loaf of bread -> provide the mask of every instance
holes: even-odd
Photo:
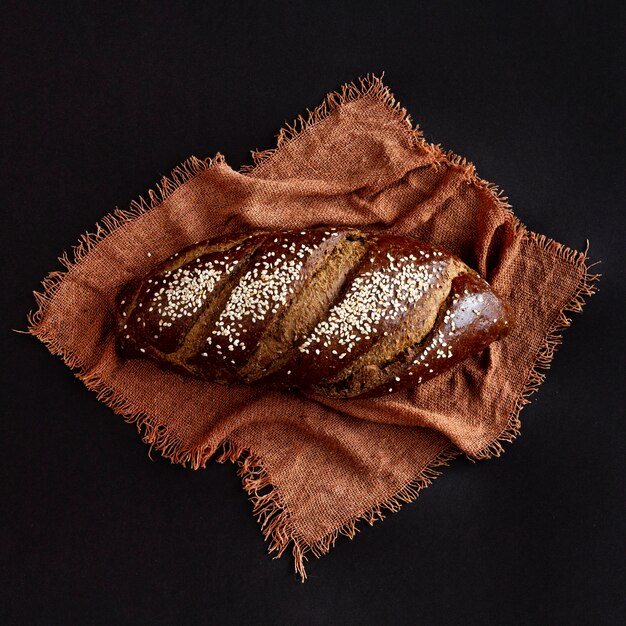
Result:
[[[511,310],[476,272],[451,254],[416,239],[349,228],[324,227],[299,231],[257,232],[199,242],[179,252],[155,267],[147,276],[126,286],[117,298],[117,347],[122,356],[146,358],[183,374],[221,383],[258,383],[336,397],[370,396],[391,393],[426,381],[505,335],[513,324]]]

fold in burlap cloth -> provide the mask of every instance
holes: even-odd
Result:
[[[221,155],[203,161],[192,156],[147,197],[104,218],[94,233],[84,235],[74,251],[60,259],[67,271],[51,273],[44,281],[44,294],[36,294],[40,309],[30,316],[30,331],[64,360],[99,398],[143,431],[143,440],[173,461],[201,468],[211,459],[236,461],[271,551],[281,554],[291,543],[297,571],[305,578],[303,562],[309,551],[318,556],[328,551],[340,533],[353,537],[359,519],[371,523],[415,498],[449,460],[461,452],[476,460],[496,456],[518,434],[520,410],[545,377],[536,369],[548,367],[563,328],[570,324],[565,312],[579,311],[597,276],[589,274],[585,255],[525,229],[492,185],[478,178],[471,164],[426,142],[380,79],[371,75],[330,95],[312,112],[279,132],[277,149],[254,153],[254,166],[232,170]],[[244,387],[229,388],[168,373],[148,361],[120,359],[114,348],[113,300],[120,287],[189,243],[222,234],[259,228],[278,229],[323,225],[356,225],[415,236],[451,250],[483,275],[517,312],[517,326],[510,336],[426,384],[379,399],[333,400]]]

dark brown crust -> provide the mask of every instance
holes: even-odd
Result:
[[[292,387],[333,397],[375,396],[423,383],[505,335],[512,325],[512,313],[482,278],[452,255],[414,238],[361,232],[354,229],[319,228],[306,230],[236,235],[194,244],[160,264],[146,276],[126,286],[118,297],[118,350],[126,357],[147,357],[165,367],[204,379],[225,383],[258,381],[278,387]],[[309,284],[327,285],[322,298],[315,299]],[[208,282],[190,283],[201,271],[214,272]],[[351,256],[344,252],[346,237],[359,242]],[[419,279],[403,271],[409,263],[419,268]],[[356,320],[354,335],[350,326],[341,325],[343,319]],[[363,324],[353,313],[362,310],[367,322]],[[276,350],[276,363],[271,362],[268,345]],[[157,286],[160,307],[155,306],[153,286]],[[257,314],[249,301],[261,302]],[[295,309],[310,306],[310,312]]]
[[[424,292],[408,297],[402,281],[394,293],[394,299],[399,305],[391,317],[384,319],[349,352],[333,343],[325,350],[321,348],[320,355],[308,353],[298,370],[319,374],[298,381],[298,386],[308,391],[334,396],[338,395],[347,397],[364,394],[372,384],[379,385],[385,380],[383,375],[353,378],[353,371],[360,369],[370,373],[379,371],[378,365],[393,359],[400,352],[419,342],[427,335],[450,288],[450,282],[458,273],[469,269],[450,255],[427,244],[405,237],[382,235],[372,238],[362,264],[355,272],[353,279],[366,275],[372,270],[388,270],[390,277],[400,278],[401,274],[397,265],[398,259],[408,257],[423,261],[428,266]],[[390,304],[386,301],[375,302],[375,307],[382,311]],[[343,359],[334,358],[333,349],[338,350],[338,356],[345,354]]]
[[[430,380],[468,357],[478,353],[491,343],[505,336],[511,327],[513,318],[511,308],[495,295],[487,283],[474,272],[468,272],[459,275],[452,280],[450,292],[439,312],[433,328],[423,340],[398,354],[381,368],[371,368],[370,372],[362,371],[345,382],[343,387],[320,390],[329,395],[344,397],[372,397],[394,392]],[[368,380],[376,380],[376,386],[365,390]]]

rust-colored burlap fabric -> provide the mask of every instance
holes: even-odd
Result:
[[[580,309],[583,298],[593,290],[584,255],[526,230],[491,185],[477,178],[473,166],[425,141],[379,78],[369,77],[330,95],[308,117],[279,132],[277,149],[253,154],[255,165],[235,172],[220,156],[204,161],[191,157],[144,200],[104,218],[94,234],[84,235],[72,258],[61,258],[68,271],[49,274],[39,298],[39,310],[31,316],[30,331],[64,360],[99,398],[142,429],[144,440],[171,460],[202,468],[210,458],[238,461],[243,480],[272,551],[279,554],[291,545],[297,569],[303,577],[306,553],[327,553],[339,533],[354,535],[357,520],[374,521],[408,501],[439,472],[435,469],[460,452],[476,459],[497,455],[519,430],[518,411],[544,378],[536,369],[548,365],[562,329],[570,323],[565,312]],[[238,386],[229,388],[168,373],[147,361],[122,359],[115,353],[113,331],[114,298],[120,287],[189,243],[226,233],[256,229],[315,227],[321,225],[356,225],[415,236],[451,250],[483,275],[517,312],[517,326],[510,336],[426,384],[379,399],[332,400]]]

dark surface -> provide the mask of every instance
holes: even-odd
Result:
[[[293,1],[286,3],[194,3],[194,9],[170,2],[130,3],[11,3],[2,9],[2,154],[3,234],[1,354],[4,360],[2,417],[0,621],[5,624],[251,623],[260,624],[624,624],[625,447],[623,286],[624,210],[624,13],[619,2],[570,3],[482,2],[323,3]],[[566,333],[546,382],[522,415],[523,434],[500,459],[475,464],[459,459],[415,502],[349,541],[343,537],[329,556],[309,563],[308,583],[295,581],[291,557],[270,561],[248,502],[230,464],[192,472],[159,460],[151,463],[136,431],[108,409],[34,339],[8,330],[22,327],[40,278],[56,265],[56,256],[113,207],[124,207],[185,157],[223,152],[233,167],[248,161],[248,149],[271,147],[278,128],[344,82],[379,71],[430,139],[473,160],[482,176],[503,186],[518,215],[530,227],[580,250],[590,238],[592,260],[602,259],[602,288]]]

